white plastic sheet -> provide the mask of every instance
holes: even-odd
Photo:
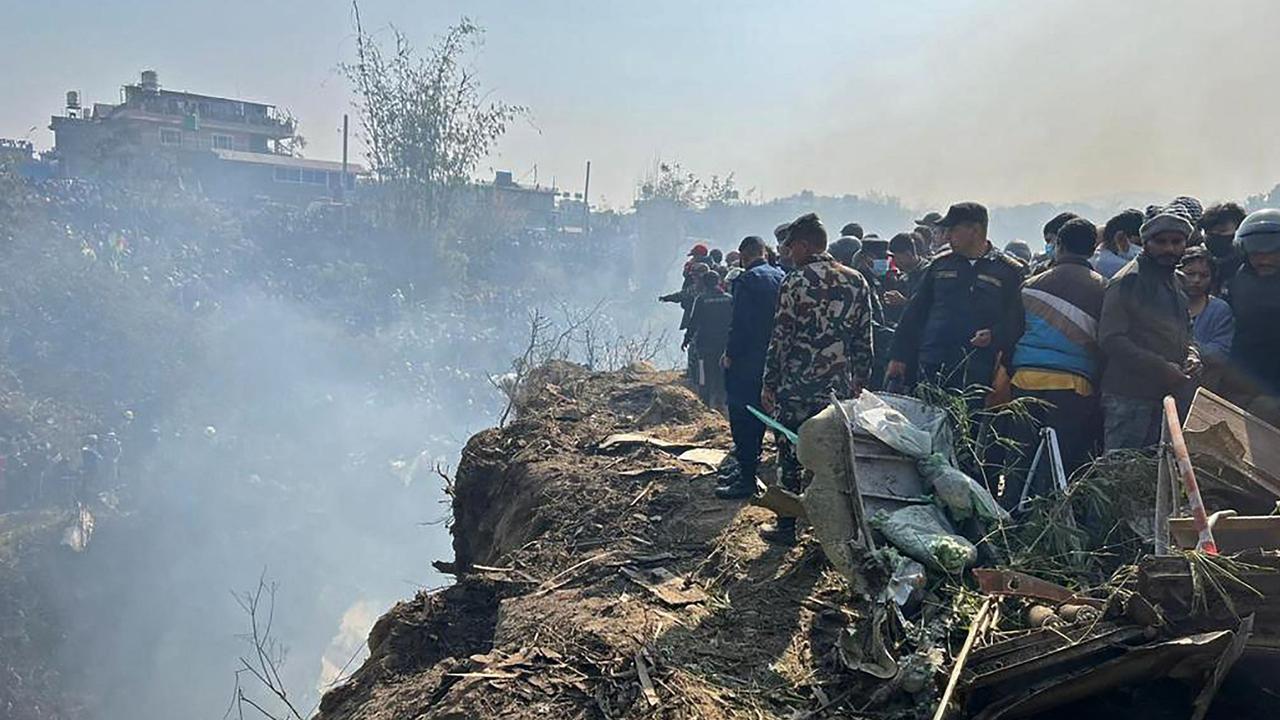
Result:
[[[932,453],[934,441],[931,429],[921,428],[915,425],[901,412],[895,409],[870,391],[863,391],[856,400],[851,400],[846,407],[856,425],[899,452],[920,460]]]

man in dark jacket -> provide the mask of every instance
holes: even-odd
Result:
[[[905,310],[894,335],[885,379],[888,384],[905,381],[917,366],[920,380],[959,391],[973,384],[991,386],[998,356],[1011,350],[1022,309],[1019,292],[1024,272],[1024,264],[995,248],[987,238],[987,210],[980,204],[967,202],[954,205],[938,223],[951,249],[935,256]]]
[[[1217,203],[1206,209],[1198,224],[1199,229],[1203,232],[1205,245],[1214,258],[1217,268],[1217,285],[1209,290],[1215,294],[1226,295],[1219,288],[1228,288],[1230,283],[1244,262],[1244,254],[1237,246],[1235,240],[1236,233],[1246,216],[1244,209],[1237,203],[1233,202]]]
[[[1108,361],[1102,377],[1102,401],[1105,419],[1104,442],[1105,450],[1146,448],[1159,442],[1163,398],[1168,394],[1188,401],[1200,368],[1200,358],[1192,336],[1187,298],[1175,273],[1195,225],[1192,219],[1177,203],[1166,207],[1150,207],[1139,232],[1144,245],[1140,255],[1112,278],[1106,290],[1099,326],[1099,343]]]
[[[894,268],[885,279],[884,286],[883,304],[886,321],[895,326],[899,322],[907,304],[916,293],[924,276],[928,263],[917,254],[914,237],[908,233],[898,233],[889,240],[888,249],[892,257]]]
[[[1013,372],[1011,383],[1014,398],[1032,398],[1041,401],[1028,407],[1036,423],[1019,423],[1014,435],[1021,441],[1026,468],[1036,444],[1038,426],[1055,428],[1064,468],[1068,476],[1086,462],[1101,437],[1101,418],[1097,385],[1101,372],[1101,351],[1096,337],[1107,281],[1091,267],[1089,259],[1097,248],[1098,230],[1090,221],[1078,217],[1065,223],[1058,231],[1055,258],[1047,271],[1028,279],[1022,288],[1023,318],[1011,362]],[[1000,501],[1009,510],[1017,504],[1021,494],[1021,478],[1013,477]]]
[[[1236,238],[1244,257],[1242,266],[1230,283],[1229,298],[1235,313],[1236,333],[1230,354],[1233,376],[1231,399],[1272,424],[1280,425],[1280,299],[1280,210],[1266,209],[1251,213],[1239,227]]]
[[[756,479],[765,427],[746,407],[760,405],[765,360],[773,325],[779,290],[785,273],[765,260],[766,244],[759,236],[748,236],[739,245],[740,261],[744,269],[734,280],[732,314],[728,337],[721,363],[724,369],[729,419],[738,469],[738,475],[726,485],[716,489],[716,496],[727,499],[748,497],[756,491]]]
[[[714,272],[708,272],[701,277],[702,292],[694,302],[684,342],[686,346],[693,345],[698,359],[695,379],[702,401],[713,409],[721,409],[725,404],[725,381],[721,361],[726,345],[733,309],[733,298],[720,288],[720,276]]]
[[[702,276],[711,272],[710,266],[702,262],[692,262],[685,265],[682,288],[678,291],[658,297],[660,302],[678,303],[682,309],[682,315],[678,330],[684,331],[688,329],[693,306],[695,301],[702,291]],[[681,347],[687,354],[686,378],[692,382],[696,382],[696,350],[687,344]]]

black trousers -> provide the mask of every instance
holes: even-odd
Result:
[[[748,410],[746,404],[731,402],[728,406],[728,415],[734,447],[735,457],[738,463],[741,482],[754,484],[757,469],[760,462],[764,434],[766,429],[765,425]]]
[[[1069,478],[1078,469],[1088,463],[1099,447],[1102,439],[1102,418],[1099,396],[1083,396],[1071,390],[1024,390],[1013,387],[1014,399],[1031,397],[1044,402],[1027,408],[1037,424],[1019,423],[1013,428],[1013,436],[1018,442],[1021,452],[1018,468],[1022,471],[1014,474],[1015,478],[1007,484],[1001,502],[1007,509],[1016,505],[1039,440],[1039,427],[1052,427],[1056,433],[1065,472]],[[1033,494],[1048,492],[1052,487],[1049,458],[1044,456],[1037,473],[1038,479],[1031,479]]]

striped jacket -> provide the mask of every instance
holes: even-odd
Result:
[[[1066,372],[1097,382],[1100,374],[1101,353],[1098,341],[1098,326],[1107,280],[1091,268],[1087,260],[1068,256],[1059,258],[1050,269],[1027,280],[1023,287],[1024,325],[1012,356],[1012,369],[1030,368]]]

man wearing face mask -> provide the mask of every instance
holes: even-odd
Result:
[[[872,324],[875,347],[880,348],[875,357],[871,382],[869,387],[874,390],[882,389],[885,370],[888,361],[885,351],[891,343],[893,332],[883,298],[889,282],[890,261],[887,241],[875,235],[868,235],[862,242],[862,246],[850,265],[862,274],[870,289]]]
[[[1217,268],[1217,284],[1210,292],[1217,292],[1222,288],[1227,288],[1244,261],[1243,253],[1235,246],[1235,233],[1247,215],[1240,205],[1234,202],[1226,202],[1212,205],[1205,211],[1198,224],[1204,235],[1204,244],[1215,260]]]
[[[1232,367],[1240,375],[1233,384],[1237,389],[1230,395],[1237,403],[1271,423],[1280,425],[1280,209],[1263,209],[1250,214],[1238,228],[1236,238],[1243,255],[1243,263],[1229,285],[1230,302],[1235,313],[1236,333],[1230,355]]]
[[[1103,228],[1100,247],[1090,261],[1099,274],[1108,279],[1115,275],[1126,265],[1137,257],[1141,250],[1139,232],[1145,218],[1141,210],[1130,208],[1112,217]]]
[[[959,390],[975,384],[992,386],[997,358],[1002,353],[1008,358],[1022,311],[1020,291],[1025,265],[994,247],[987,237],[988,214],[985,206],[967,201],[953,205],[937,225],[950,249],[934,257],[920,282],[916,295],[910,300],[897,327],[889,355],[886,383],[905,382],[918,367],[920,380]]]
[[[1202,369],[1199,354],[1193,339],[1187,297],[1175,274],[1195,224],[1186,206],[1176,201],[1168,206],[1149,208],[1139,232],[1144,246],[1140,255],[1112,278],[1106,290],[1099,325],[1099,342],[1107,361],[1102,380],[1105,450],[1147,448],[1159,442],[1163,398],[1168,394],[1186,402]]]
[[[888,242],[873,235],[864,239],[859,250],[849,265],[861,273],[872,291],[872,304],[873,322],[883,325],[885,321],[885,315],[881,298],[881,294],[889,271]]]
[[[1052,265],[1057,253],[1058,231],[1068,222],[1079,217],[1073,212],[1062,212],[1046,223],[1042,230],[1045,247],[1044,252],[1034,258],[1028,274],[1033,276],[1045,271]]]

